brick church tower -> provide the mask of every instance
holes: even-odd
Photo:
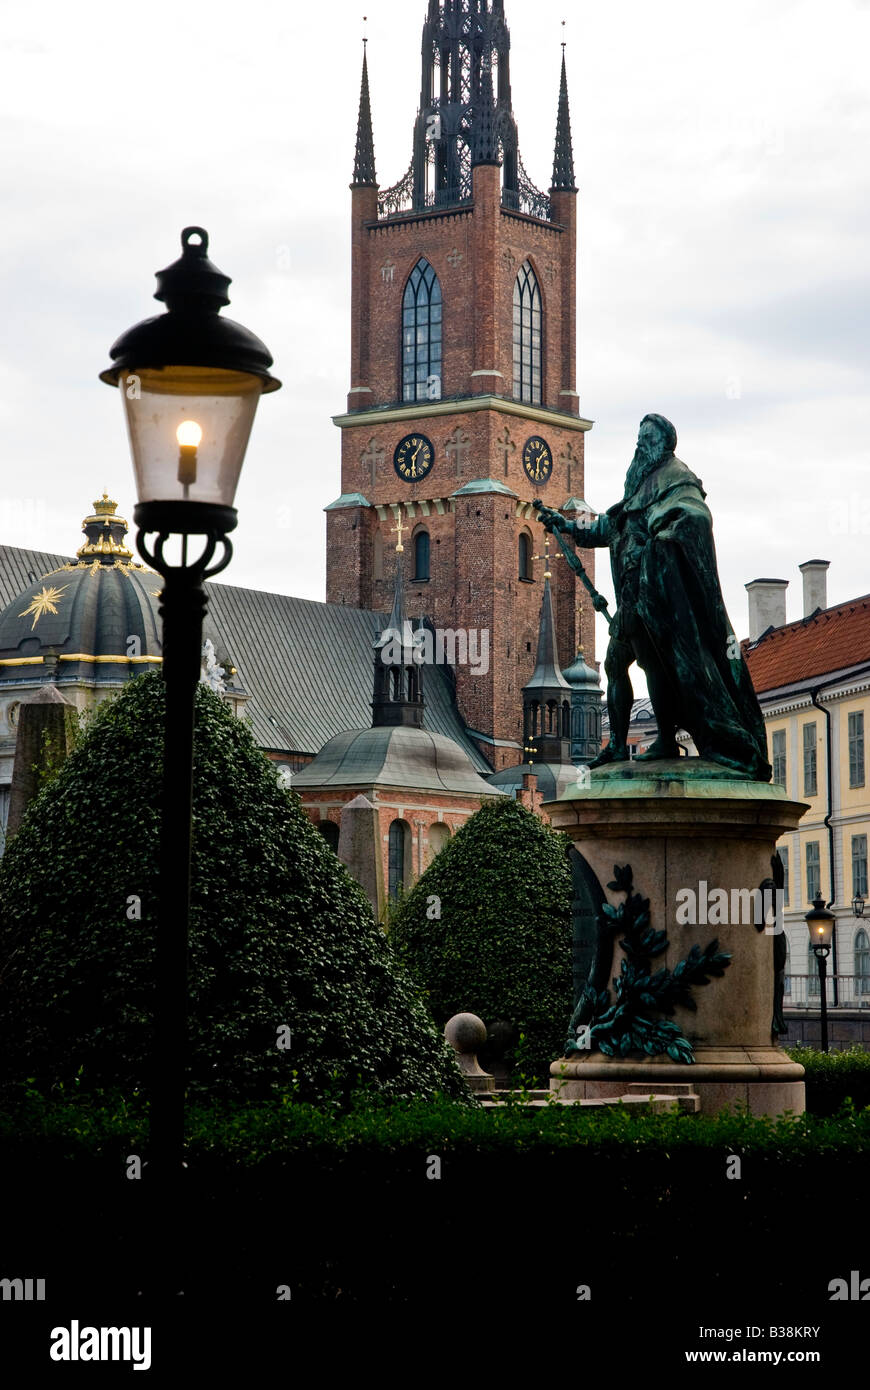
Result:
[[[407,606],[412,618],[425,618],[439,633],[488,633],[489,669],[463,662],[463,637],[445,639],[447,659],[455,651],[456,696],[461,715],[496,771],[522,760],[522,690],[534,671],[544,564],[537,554],[544,536],[530,504],[537,497],[575,516],[584,512],[584,434],[592,424],[580,416],[576,382],[576,293],[577,205],[564,52],[558,101],[554,170],[549,196],[532,185],[521,162],[511,98],[510,37],[501,0],[430,0],[422,42],[422,88],[409,171],[397,185],[381,191],[376,177],[367,62],[364,56],[352,198],[352,352],[348,411],[334,420],[342,432],[342,496],[327,509],[327,601],[383,612],[390,608],[393,566],[387,562],[398,541],[409,551]],[[571,662],[580,639],[576,579],[568,564],[553,565],[553,593],[560,660]],[[591,612],[581,633],[586,652],[594,652]],[[590,551],[583,562],[594,575]]]

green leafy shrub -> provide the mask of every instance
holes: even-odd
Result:
[[[187,1289],[213,1303],[221,1295],[248,1337],[252,1323],[238,1317],[239,1303],[267,1310],[279,1285],[291,1287],[293,1303],[415,1304],[426,1316],[435,1305],[456,1316],[457,1265],[470,1249],[475,1308],[518,1308],[575,1308],[578,1284],[591,1284],[596,1320],[612,1318],[621,1335],[650,1329],[643,1353],[662,1344],[662,1302],[672,1290],[683,1332],[696,1301],[702,1323],[713,1308],[787,1312],[774,1322],[796,1322],[795,1308],[809,1303],[814,1324],[829,1305],[829,1280],[859,1267],[864,1227],[857,1211],[838,1221],[795,1220],[814,1192],[862,1192],[870,1149],[870,1111],[771,1120],[752,1116],[644,1115],[626,1107],[553,1106],[530,1114],[508,1109],[492,1112],[445,1102],[358,1106],[344,1112],[289,1102],[284,1098],[261,1103],[193,1103],[189,1110],[184,1219],[175,1250],[157,1246],[162,1266],[171,1258],[187,1269]],[[141,1284],[143,1256],[150,1241],[148,1183],[124,1180],[127,1155],[147,1153],[147,1110],[139,1104],[64,1095],[49,1104],[39,1098],[0,1107],[0,1169],[8,1193],[2,1238],[7,1270],[36,1267],[49,1283],[131,1305]],[[62,1212],[86,1213],[88,1240],[71,1241]],[[432,1155],[441,1160],[443,1181],[426,1181]],[[742,1181],[728,1180],[735,1156],[742,1162]],[[842,1321],[824,1348],[843,1340]],[[844,1340],[854,1367],[854,1337]]]
[[[846,1101],[851,1100],[858,1109],[870,1106],[870,1054],[856,1045],[843,1051],[826,1053],[801,1045],[786,1048],[791,1058],[804,1066],[807,1110],[817,1115],[834,1115]]]
[[[487,1025],[510,1023],[512,1040],[505,1051],[508,1063],[531,1080],[547,1085],[550,1062],[561,1055],[572,1002],[570,909],[572,886],[565,839],[516,801],[502,797],[484,805],[445,846],[406,897],[393,918],[391,937],[400,955],[425,990],[436,1022],[442,1026],[454,1013],[468,1011],[479,1015]]]
[[[433,1026],[418,991],[399,966],[364,897],[301,808],[298,796],[278,786],[274,769],[224,702],[201,683],[197,690],[190,958],[189,1082],[192,1090],[256,1097],[279,1087],[304,1100],[345,1099],[359,1086],[396,1098],[466,1093],[450,1051]],[[117,1086],[129,1092],[146,1084],[152,1045],[155,923],[159,912],[158,848],[163,750],[164,681],[154,672],[130,683],[97,713],[80,745],[30,806],[0,865],[0,1075],[11,1081],[31,1076],[40,1088],[81,1076],[84,1086]],[[292,1029],[290,1050],[278,1050],[278,1028]]]

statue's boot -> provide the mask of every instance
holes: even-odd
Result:
[[[630,756],[627,748],[624,746],[620,748],[608,743],[606,748],[594,759],[588,764],[591,769],[614,762],[628,761]]]
[[[637,756],[636,761],[648,761],[679,758],[680,754],[679,747],[675,740],[658,737],[648,751]]]

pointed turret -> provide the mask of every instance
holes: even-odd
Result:
[[[524,728],[524,744],[532,751],[531,762],[561,763],[569,761],[571,687],[562,675],[557,654],[555,618],[550,580],[546,576],[541,606],[536,667],[530,680],[523,688]]]
[[[482,165],[500,165],[501,162],[497,130],[496,113],[493,89],[491,60],[487,57],[483,63],[481,77],[480,98],[475,107],[472,131],[471,152],[471,162],[472,168]]]
[[[422,729],[424,707],[421,676],[420,651],[415,645],[412,624],[405,618],[401,552],[397,556],[393,607],[386,627],[380,633],[374,645],[374,679],[372,728],[396,725]]]
[[[553,192],[577,192],[575,180],[565,53],[563,46],[560,92],[559,99],[552,188]]]
[[[367,52],[364,47],[357,136],[352,187],[377,187],[373,134],[367,61]]]

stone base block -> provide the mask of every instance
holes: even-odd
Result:
[[[747,1108],[751,1114],[777,1116],[788,1112],[799,1114],[805,1111],[804,1069],[778,1048],[696,1048],[694,1065],[679,1064],[667,1058],[611,1059],[595,1055],[581,1060],[559,1059],[550,1066],[550,1089],[561,1100],[585,1100],[667,1092],[676,1095],[692,1092],[699,1097],[701,1114],[715,1115],[725,1108]]]

